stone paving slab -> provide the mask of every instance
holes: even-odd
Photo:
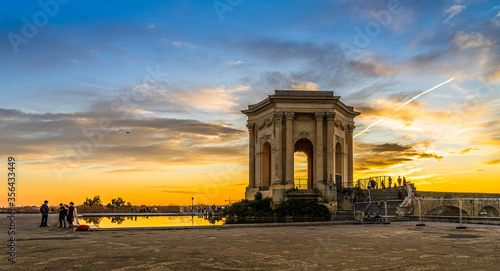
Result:
[[[174,231],[146,230],[75,232],[71,229],[49,228],[39,228],[40,215],[18,214],[16,218],[17,260],[15,264],[8,263],[7,246],[2,246],[0,270],[273,270],[497,270],[500,265],[500,227],[483,225],[479,226],[470,225],[464,230],[456,230],[456,224],[438,223],[429,223],[424,227],[416,227],[414,222],[362,225],[340,225],[269,227],[242,227],[178,230]],[[0,218],[1,239],[7,240],[8,219],[5,214]],[[49,224],[56,223],[56,215],[49,217]]]

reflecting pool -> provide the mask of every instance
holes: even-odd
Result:
[[[114,216],[110,217],[78,217],[78,220],[81,225],[94,225],[103,228],[133,227],[165,227],[188,226],[200,226],[219,225],[223,225],[225,221],[225,218],[217,220],[213,219],[207,219],[202,216]]]

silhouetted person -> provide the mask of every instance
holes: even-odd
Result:
[[[59,224],[58,228],[64,228],[66,227],[66,223],[67,209],[65,205],[61,203],[60,202],[59,213]]]
[[[399,200],[402,202],[403,200],[404,195],[403,194],[402,190],[399,190],[398,195]]]
[[[392,179],[390,176],[388,179],[389,188],[392,188]]]
[[[73,222],[75,218],[74,215],[75,211],[75,207],[73,202],[70,202],[70,206],[68,208],[68,213],[67,217],[68,227],[69,227],[73,226]]]
[[[403,177],[403,185],[406,189],[406,185],[407,181],[406,183],[406,179],[407,178]]]
[[[48,217],[49,211],[48,202],[49,201],[45,200],[43,205],[40,207],[40,211],[42,216],[42,220],[41,221],[40,227],[47,227],[48,225]]]
[[[381,214],[381,210],[382,204],[379,198],[377,202],[378,215],[380,216]]]
[[[398,176],[398,185],[400,188],[402,184],[402,180],[400,176]]]

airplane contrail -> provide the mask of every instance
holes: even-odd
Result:
[[[370,125],[362,131],[359,133],[353,136],[353,138],[357,137],[357,136],[361,135],[366,132],[372,127],[381,122],[393,113],[399,110],[404,106],[408,104],[419,97],[448,83],[454,80],[454,77],[453,77],[448,80],[433,87],[421,93],[410,99],[391,112],[392,113],[380,119],[374,123]]]

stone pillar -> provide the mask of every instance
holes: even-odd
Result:
[[[356,126],[352,125],[348,125],[347,128],[348,132],[347,137],[347,142],[348,162],[348,187],[353,187],[353,132]]]
[[[330,177],[331,174],[333,180],[335,178],[334,161],[335,154],[334,145],[334,127],[335,113],[328,113],[326,114],[327,122],[327,141],[326,145],[327,149],[327,178],[331,178]]]
[[[247,127],[249,131],[249,187],[255,187],[255,124],[247,124]]]
[[[286,183],[290,183],[293,184],[294,182],[294,156],[293,133],[293,123],[294,115],[296,115],[292,112],[287,112],[285,113],[286,121],[286,156],[286,166],[285,164],[286,173],[285,180],[286,178]]]
[[[315,158],[314,158],[316,166],[315,177],[315,183],[319,182],[324,180],[323,171],[323,161],[324,163],[323,156],[323,123],[324,113],[317,113],[315,114],[316,126],[316,141],[315,154]]]
[[[283,170],[283,162],[282,164],[283,159],[282,148],[283,150],[282,141],[282,125],[283,113],[276,113],[278,112],[274,113],[274,129],[275,147],[276,151],[275,156],[273,160],[275,164],[275,173],[274,177],[273,184],[283,184],[283,178],[282,174]]]

